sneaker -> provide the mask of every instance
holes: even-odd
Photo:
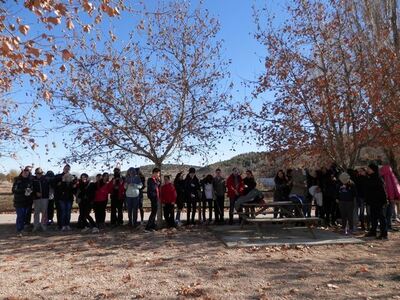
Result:
[[[82,233],[86,233],[86,232],[90,231],[90,228],[88,227],[86,227],[81,230]]]
[[[69,231],[73,230],[72,229],[69,225],[67,227],[66,225],[66,230]]]
[[[92,230],[92,233],[99,233],[99,229],[96,227],[95,226]]]
[[[17,232],[17,237],[23,237],[23,233],[21,232]]]
[[[386,235],[379,235],[377,238],[377,239],[382,240],[388,240],[388,236]]]
[[[33,233],[39,231],[39,227],[38,226],[34,226],[34,228],[32,230]]]
[[[45,232],[47,231],[47,225],[43,224],[41,226],[42,231]]]
[[[62,226],[61,231],[67,231],[67,226]]]

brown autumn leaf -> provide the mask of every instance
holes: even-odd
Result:
[[[30,28],[30,26],[26,25],[21,25],[19,26],[19,30],[23,35],[27,35],[28,32]]]
[[[66,25],[69,30],[75,29],[73,28],[75,27],[73,21],[70,19],[68,19]]]
[[[46,81],[47,79],[47,75],[45,73],[39,72],[39,76],[42,81]]]
[[[26,52],[29,54],[31,54],[37,57],[41,56],[40,55],[41,50],[40,49],[28,46]]]
[[[50,65],[54,60],[54,55],[49,53],[46,53],[46,60],[48,65]]]
[[[62,65],[61,65],[59,69],[60,69],[61,72],[63,72],[67,69],[66,68],[64,64]]]
[[[83,26],[83,31],[87,33],[89,33],[91,30],[91,26],[88,24]]]
[[[45,90],[43,93],[43,96],[44,100],[49,101],[52,97],[52,95],[49,91]]]
[[[70,50],[65,49],[60,52],[62,52],[62,56],[63,60],[67,61],[75,56],[69,51]]]
[[[22,129],[22,133],[25,134],[29,134],[30,130],[28,127],[26,127]]]
[[[67,8],[65,4],[61,3],[57,3],[54,7],[55,10],[59,12],[59,14],[62,14],[60,15],[65,16],[67,13]]]
[[[90,14],[91,14],[94,9],[94,7],[92,3],[86,0],[84,1],[82,7],[83,5],[84,10]]]
[[[122,277],[122,282],[124,283],[128,283],[131,279],[131,278],[130,274],[127,274]]]
[[[12,47],[11,43],[7,42],[9,41],[4,40],[2,44],[2,49],[5,53],[6,55],[9,52],[13,51],[13,47]]]
[[[50,23],[54,25],[58,25],[61,24],[61,17],[47,17],[45,20],[45,22]]]

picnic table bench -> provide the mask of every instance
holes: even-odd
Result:
[[[317,217],[306,217],[304,216],[301,204],[291,201],[276,201],[278,202],[245,203],[241,206],[243,210],[238,213],[241,218],[241,227],[243,227],[246,222],[249,223],[255,224],[258,234],[262,237],[261,224],[281,224],[286,227],[289,224],[294,224],[303,223],[308,229],[315,240],[316,237],[312,227],[319,223],[321,219]],[[281,217],[275,218],[265,216],[272,213],[275,214],[280,214]]]

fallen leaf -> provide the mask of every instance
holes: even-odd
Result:
[[[128,283],[131,279],[131,278],[130,274],[127,274],[122,277],[122,282],[124,283]]]

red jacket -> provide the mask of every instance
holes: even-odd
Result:
[[[125,199],[125,190],[124,183],[122,179],[119,180],[118,189],[118,198],[120,201],[124,201]],[[112,194],[114,191],[114,184],[115,180],[113,179],[107,183],[109,191]]]
[[[235,198],[241,195],[242,195],[244,188],[243,180],[241,176],[240,175],[236,175],[238,176],[238,183],[236,187],[235,184],[234,176],[232,173],[227,179],[226,184],[228,197],[231,198]],[[235,189],[238,193],[238,196],[235,192]]]
[[[177,194],[174,186],[172,183],[168,183],[161,186],[160,193],[160,197],[161,203],[166,204],[173,204],[176,202]]]
[[[95,195],[94,202],[101,202],[108,201],[108,196],[112,191],[112,185],[107,184],[109,183],[102,185],[104,186],[99,187],[98,183],[96,183],[96,190]]]

